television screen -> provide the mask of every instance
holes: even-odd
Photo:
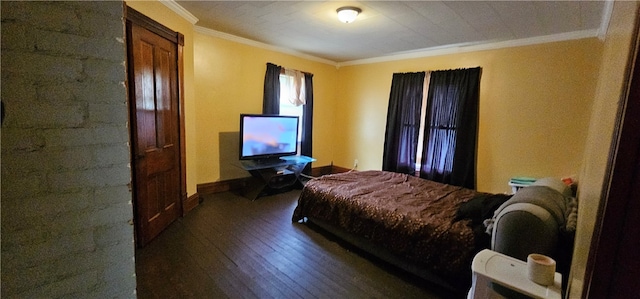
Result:
[[[241,114],[240,119],[240,160],[255,159],[265,159],[297,154],[298,124],[299,118],[295,116],[248,114]]]

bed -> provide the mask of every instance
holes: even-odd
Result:
[[[347,173],[327,175],[308,181],[302,191],[292,217],[293,222],[310,222],[365,251],[391,264],[459,294],[467,291],[471,283],[470,265],[475,254],[483,249],[500,247],[507,251],[516,248],[523,253],[530,248],[521,248],[524,241],[528,244],[541,244],[521,233],[525,229],[537,231],[539,227],[560,227],[557,218],[542,216],[543,221],[521,221],[523,216],[533,215],[536,220],[540,216],[520,208],[516,214],[501,212],[509,205],[523,201],[516,196],[484,193],[460,187],[435,182],[404,174],[381,171],[356,171]],[[545,196],[558,194],[544,186],[539,186],[522,193],[539,201],[547,201]],[[559,229],[551,229],[543,232],[540,238],[544,240],[553,240]],[[488,219],[500,231],[492,236],[486,233]],[[553,199],[563,205],[566,197],[562,195]],[[497,224],[511,222],[508,226]],[[499,213],[504,218],[496,218]]]
[[[479,250],[470,219],[460,219],[458,212],[460,205],[475,198],[487,194],[460,187],[439,183],[404,174],[381,171],[359,171],[325,176],[309,181],[302,191],[292,218],[294,222],[307,220],[373,254],[412,273],[452,290],[461,291],[470,285],[470,266],[473,256]]]

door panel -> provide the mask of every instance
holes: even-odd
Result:
[[[130,86],[133,90],[131,102],[132,115],[133,157],[135,185],[134,191],[136,218],[136,234],[138,245],[143,246],[155,237],[182,214],[180,197],[181,191],[179,133],[179,123],[177,71],[177,45],[170,41],[136,24],[128,24],[131,45],[129,58]]]

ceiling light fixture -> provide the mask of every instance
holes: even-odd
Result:
[[[362,10],[360,8],[351,6],[344,6],[346,7],[341,7],[337,9],[338,18],[341,22],[346,23],[350,23],[354,21],[358,15]]]

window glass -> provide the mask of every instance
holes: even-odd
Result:
[[[280,115],[295,116],[299,116],[298,131],[298,143],[300,143],[302,135],[302,117],[304,112],[303,105],[296,106],[288,100],[292,97],[290,93],[290,89],[286,87],[292,85],[290,81],[294,80],[292,76],[288,76],[284,74],[280,74]],[[304,84],[301,92],[304,93]]]

